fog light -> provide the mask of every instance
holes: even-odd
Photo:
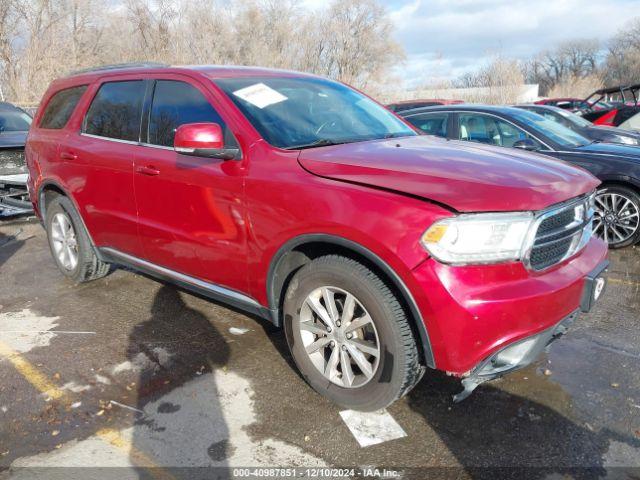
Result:
[[[493,374],[513,368],[521,364],[527,355],[537,342],[537,337],[533,337],[504,349],[494,356],[488,364],[484,366],[478,374],[481,375]]]

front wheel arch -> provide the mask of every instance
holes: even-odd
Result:
[[[267,279],[267,296],[272,317],[272,321],[278,326],[282,326],[282,301],[289,281],[298,270],[315,258],[329,254],[338,254],[359,261],[373,270],[393,288],[409,314],[415,338],[419,339],[419,345],[421,356],[425,365],[431,368],[436,368],[435,361],[429,335],[421,313],[413,296],[398,274],[383,260],[376,254],[360,244],[346,238],[328,234],[305,234],[292,239],[285,243],[274,256],[270,264]]]

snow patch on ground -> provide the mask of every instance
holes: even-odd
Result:
[[[161,366],[166,368],[170,366],[172,354],[162,347],[157,347],[153,349],[154,359],[150,358],[144,352],[140,352],[137,354],[130,360],[125,361],[115,366],[111,369],[111,373],[114,375],[127,371],[140,372],[144,370],[156,370]]]
[[[613,476],[615,478],[633,478],[633,471],[637,472],[638,460],[640,453],[640,449],[627,443],[611,440],[607,451],[603,456],[603,466],[606,468],[617,469],[616,473],[620,475],[619,477]],[[625,467],[629,469],[625,472]]]
[[[71,381],[66,383],[59,389],[63,390],[70,391],[74,393],[78,393],[92,389],[90,385],[80,385],[75,382]]]
[[[11,467],[55,466],[60,467],[83,466],[90,464],[96,467],[131,467],[143,459],[151,460],[157,466],[170,467],[243,467],[273,465],[295,467],[327,466],[323,460],[305,452],[300,448],[275,439],[255,440],[248,435],[247,429],[256,419],[253,400],[253,392],[249,381],[235,373],[218,370],[201,376],[184,384],[155,401],[145,405],[136,425],[119,431],[119,437],[123,440],[118,448],[104,439],[96,436],[80,441],[71,441],[50,452],[15,460]],[[13,470],[12,474],[23,473],[27,470]],[[118,473],[126,476],[130,472],[124,470]]]
[[[0,341],[8,346],[13,350],[19,353],[26,353],[37,347],[42,347],[50,345],[51,340],[58,334],[49,331],[58,326],[59,317],[49,317],[37,315],[27,308],[17,312],[10,312],[0,313]]]
[[[102,384],[109,385],[111,384],[111,380],[103,375],[97,374],[96,373],[95,378],[97,382]]]

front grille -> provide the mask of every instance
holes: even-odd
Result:
[[[535,270],[542,270],[550,267],[568,258],[576,253],[584,246],[591,236],[592,232],[592,221],[593,211],[588,198],[583,198],[568,202],[565,204],[543,213],[538,218],[536,232],[528,258],[528,265]]]
[[[571,209],[567,209],[555,215],[554,215],[543,220],[540,224],[537,231],[537,235],[544,235],[554,230],[560,229],[571,223],[575,218],[575,212]]]
[[[24,151],[23,149],[8,149],[6,150],[0,150],[0,175],[10,175],[27,173]]]

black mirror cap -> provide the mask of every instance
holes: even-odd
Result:
[[[177,152],[183,155],[194,156],[209,158],[213,158],[223,160],[241,160],[241,153],[239,148],[232,148],[210,149],[205,149],[194,149],[189,151],[183,150]]]
[[[513,148],[516,148],[529,151],[535,151],[539,150],[539,146],[534,142],[530,139],[522,139],[524,140],[520,140],[516,141],[513,145]]]

